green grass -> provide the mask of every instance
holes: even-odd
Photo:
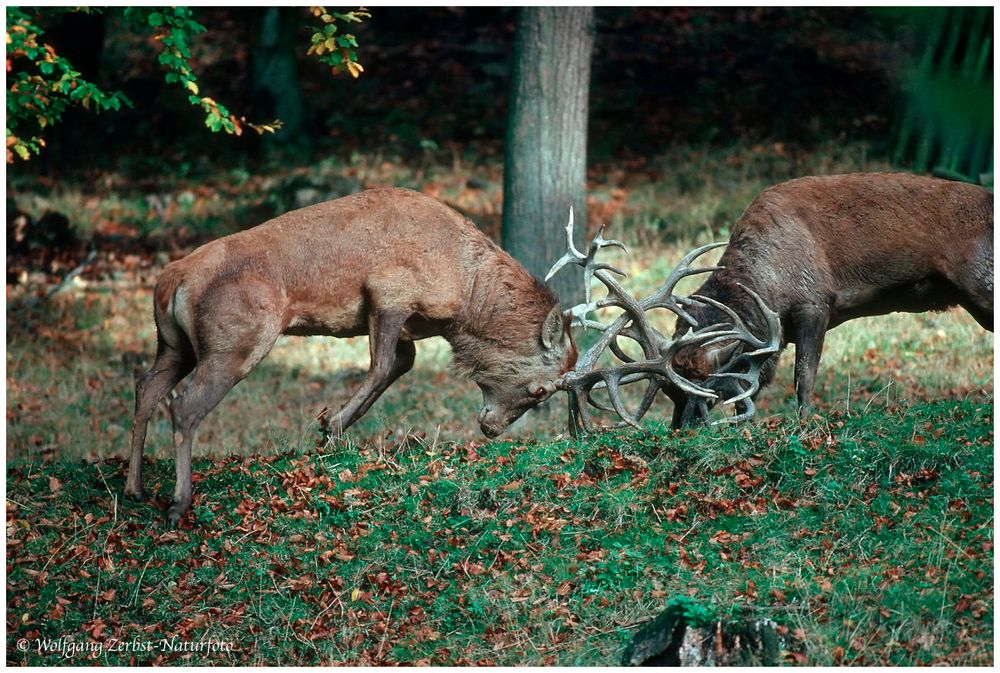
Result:
[[[708,616],[759,614],[773,618],[786,635],[786,648],[813,663],[988,665],[992,658],[992,403],[951,401],[918,404],[904,410],[832,415],[804,426],[776,420],[758,426],[673,434],[655,422],[641,432],[614,431],[580,441],[464,443],[397,442],[334,446],[328,452],[198,461],[194,514],[179,531],[166,532],[155,525],[172,483],[171,463],[157,460],[148,471],[154,506],[121,500],[125,462],[19,462],[8,467],[8,664],[85,663],[37,652],[36,641],[67,636],[78,642],[209,641],[232,644],[232,651],[101,653],[104,664],[168,662],[270,664],[376,663],[609,665],[617,663],[636,625],[658,613],[670,598],[684,597]],[[29,639],[29,652],[17,652],[19,638]]]

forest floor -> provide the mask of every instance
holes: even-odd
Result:
[[[449,347],[437,338],[418,344],[417,367],[388,391],[340,444],[322,445],[316,416],[343,403],[367,369],[367,340],[282,339],[265,361],[204,422],[197,437],[195,510],[177,532],[157,528],[172,482],[169,420],[159,412],[150,424],[148,481],[154,502],[143,506],[121,499],[135,372],[149,365],[155,341],[150,294],[157,270],[200,240],[255,223],[332,184],[412,186],[460,208],[494,236],[499,224],[501,179],[497,157],[487,151],[406,163],[394,157],[364,156],[271,173],[163,178],[153,186],[113,173],[92,184],[15,185],[8,193],[34,219],[50,208],[69,214],[82,243],[59,254],[40,248],[7,262],[7,663],[81,664],[101,643],[101,662],[378,663],[616,664],[635,627],[681,598],[705,618],[738,612],[767,615],[782,627],[788,663],[988,664],[992,661],[993,339],[960,310],[857,320],[830,332],[820,369],[816,413],[803,427],[792,421],[791,351],[784,354],[775,382],[761,394],[754,425],[673,434],[655,419],[669,418],[669,408],[654,410],[642,432],[613,430],[582,441],[567,439],[561,398],[528,415],[499,441],[484,442],[474,422],[480,401],[477,387],[448,371]],[[885,169],[860,146],[832,146],[807,154],[777,145],[727,148],[676,148],[656,159],[591,171],[590,227],[606,222],[633,250],[615,261],[629,270],[628,288],[648,294],[690,246],[729,237],[727,229],[759,189],[795,175]],[[96,259],[48,299],[44,293],[83,259],[91,242]],[[88,651],[65,656],[39,647],[64,636]],[[160,641],[230,643],[211,652],[185,652]],[[113,650],[111,642],[154,642],[142,652]]]

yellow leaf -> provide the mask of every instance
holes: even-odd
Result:
[[[311,10],[314,16],[320,16],[324,14],[325,12],[325,8],[323,7],[313,6]]]
[[[351,593],[351,598],[352,602],[358,600],[362,592],[359,588],[354,588]]]
[[[324,47],[329,50],[333,50],[336,46],[335,40],[332,38],[328,38],[323,44]]]
[[[45,128],[46,127],[48,123],[48,119],[47,118],[43,116],[39,116],[38,118],[38,122],[41,128]]]
[[[356,78],[364,71],[363,67],[359,64],[351,61],[346,62],[346,66],[350,74],[355,78]]]
[[[185,85],[187,89],[191,91],[195,95],[199,94],[199,89],[197,85],[194,81],[188,80]]]

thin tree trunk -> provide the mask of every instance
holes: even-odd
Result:
[[[256,106],[258,114],[279,119],[283,124],[282,129],[269,140],[271,145],[279,146],[287,150],[294,150],[306,145],[303,123],[303,107],[295,57],[297,46],[295,32],[298,8],[286,7],[271,7],[264,10],[260,18],[257,43],[252,55],[253,87],[261,99]],[[262,117],[259,121],[266,122],[271,120]]]
[[[566,250],[565,226],[570,206],[574,208],[578,238],[582,240],[586,227],[586,152],[589,84],[593,41],[593,9],[589,7],[524,7],[520,12],[516,35],[511,97],[506,144],[502,241],[504,248],[536,275],[543,276],[549,268]],[[570,264],[549,282],[565,306],[577,303],[583,296],[581,268]]]

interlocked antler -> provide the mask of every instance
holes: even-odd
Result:
[[[559,386],[568,392],[570,399],[570,426],[574,434],[593,431],[585,403],[606,410],[613,410],[628,424],[638,427],[638,422],[649,409],[658,391],[678,391],[702,400],[717,400],[719,395],[710,387],[704,387],[683,377],[673,369],[673,358],[680,349],[690,346],[703,346],[734,339],[751,343],[757,351],[767,345],[756,340],[743,323],[727,306],[723,309],[727,316],[735,319],[732,324],[720,323],[698,328],[697,323],[682,307],[692,305],[696,300],[673,296],[673,291],[679,281],[685,277],[717,270],[718,266],[690,268],[690,264],[700,255],[727,244],[715,243],[699,247],[686,255],[656,292],[640,300],[634,299],[611,274],[627,275],[613,266],[595,262],[596,252],[607,247],[627,248],[620,242],[603,238],[603,227],[593,239],[585,256],[573,243],[574,218],[572,208],[566,228],[568,251],[549,271],[546,281],[567,264],[574,263],[584,267],[585,302],[568,310],[575,325],[600,330],[603,334],[590,349],[579,357],[575,369],[565,375]],[[646,312],[658,308],[669,309],[695,329],[675,339],[669,339],[653,327],[647,319]],[[751,382],[753,367],[742,373],[735,361],[715,377],[746,382],[751,386],[729,401],[748,404],[752,416],[753,408],[749,398],[756,390]],[[621,385],[646,380],[646,391],[635,411],[630,411],[620,397]],[[586,318],[588,312],[605,307],[617,307],[624,312],[609,325]],[[632,339],[641,347],[644,359],[636,361],[624,352],[618,341],[622,337]],[[607,348],[623,363],[609,368],[594,369],[598,359]],[[608,295],[599,301],[591,302],[590,283],[593,278],[600,280],[608,290]],[[594,389],[606,388],[611,404],[610,409],[591,398]],[[745,288],[764,309],[763,301],[749,289]],[[745,362],[757,362],[751,357]]]
[[[764,339],[757,338],[747,327],[742,319],[729,307],[711,298],[692,294],[692,298],[710,305],[725,313],[732,322],[734,330],[741,334],[740,340],[748,345],[749,350],[741,353],[726,363],[721,370],[710,375],[709,380],[729,379],[742,389],[740,393],[724,401],[723,405],[734,404],[744,409],[734,416],[725,418],[718,422],[739,422],[750,419],[755,413],[756,409],[752,398],[760,388],[760,370],[764,363],[780,350],[781,342],[781,329],[778,314],[767,306],[758,294],[738,282],[739,287],[748,293],[754,300],[766,323],[768,336]]]

